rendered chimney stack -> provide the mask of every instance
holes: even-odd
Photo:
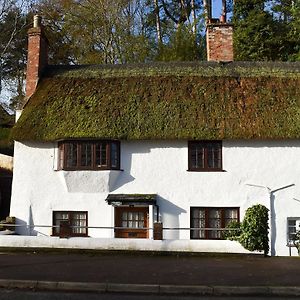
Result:
[[[28,34],[28,58],[27,62],[26,85],[26,97],[29,98],[34,92],[36,88],[39,79],[45,67],[48,63],[48,55],[47,50],[48,46],[48,42],[44,34],[41,22],[41,17],[35,14],[33,22],[33,28],[29,29]]]
[[[222,0],[223,7],[222,12],[220,19],[213,19],[209,13],[208,15],[206,29],[207,54],[207,61],[233,61],[234,57],[233,52],[233,25],[226,22],[226,1]],[[208,7],[211,5],[211,0],[207,1],[209,2]]]

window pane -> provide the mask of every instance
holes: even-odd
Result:
[[[92,144],[86,143],[82,144],[81,145],[81,161],[80,165],[84,167],[91,167],[92,165]]]
[[[87,233],[87,229],[85,228],[80,228],[80,227],[87,226],[86,221],[86,214],[84,213],[78,213],[74,212],[76,213],[72,213],[72,221],[71,226],[76,226],[72,228],[72,232],[75,234],[85,234]],[[76,227],[77,225],[78,227]]]
[[[107,155],[107,142],[96,143],[96,166],[99,167],[106,167],[108,166]]]
[[[60,228],[61,222],[65,222],[69,220],[69,214],[65,212],[53,212],[54,216],[54,226],[59,226],[57,227],[53,227],[53,234],[57,234],[57,236],[60,232]]]
[[[191,150],[191,167],[196,169],[200,168],[204,168],[204,158],[205,150],[201,144],[194,144],[193,142]]]
[[[111,148],[110,150],[111,154],[111,167],[113,168],[117,168],[118,166],[118,156],[119,158],[118,151],[118,147],[117,143],[113,142],[110,144]]]
[[[208,228],[220,228],[222,227],[221,216],[221,210],[219,209],[210,209],[209,212]],[[208,233],[209,238],[215,239],[217,238],[221,238],[221,232],[217,230],[209,230]]]
[[[221,168],[221,148],[219,143],[208,143],[207,146],[207,153],[208,157],[207,158],[208,168]]]
[[[205,209],[195,208],[193,209],[192,210],[192,220],[191,224],[192,228],[205,228]],[[205,230],[192,230],[191,233],[191,238],[197,239],[201,238],[205,238]]]
[[[296,226],[296,220],[288,220],[289,227],[290,226]]]
[[[58,161],[58,169],[63,169],[64,165],[64,145],[62,144],[60,144],[58,150],[59,148]]]
[[[77,143],[68,143],[65,145],[66,155],[66,167],[77,167]]]
[[[127,212],[122,212],[122,220],[127,220],[128,219],[127,216]]]

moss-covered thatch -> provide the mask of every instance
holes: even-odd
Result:
[[[68,138],[105,138],[128,139],[235,139],[264,138],[300,138],[300,63],[233,63],[229,64],[207,63],[172,64],[121,66],[85,66],[53,67],[48,69],[34,94],[25,107],[21,117],[13,130],[13,138],[17,140],[26,140],[49,141]]]

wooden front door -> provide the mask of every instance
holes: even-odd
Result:
[[[125,229],[115,229],[115,238],[148,238],[148,230],[142,228],[148,228],[148,214],[149,210],[148,207],[115,207],[115,227],[122,227]]]

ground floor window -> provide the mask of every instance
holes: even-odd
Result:
[[[230,208],[224,207],[220,208],[212,207],[191,207],[190,216],[191,214],[191,226],[190,239],[223,239],[223,231],[217,228],[224,228],[232,221],[239,221],[239,208]]]
[[[288,218],[287,223],[287,239],[289,244],[293,244],[293,241],[296,234],[296,232],[300,230],[300,218]]]
[[[71,236],[87,236],[88,234],[88,229],[86,228],[88,225],[88,213],[85,211],[54,211],[53,214],[53,225],[56,227],[53,227],[53,235],[58,236],[62,236],[66,237]]]
[[[115,207],[115,225],[117,228],[115,231],[115,237],[120,238],[148,238],[148,224],[148,217],[149,207],[133,207],[127,206],[129,207]]]

